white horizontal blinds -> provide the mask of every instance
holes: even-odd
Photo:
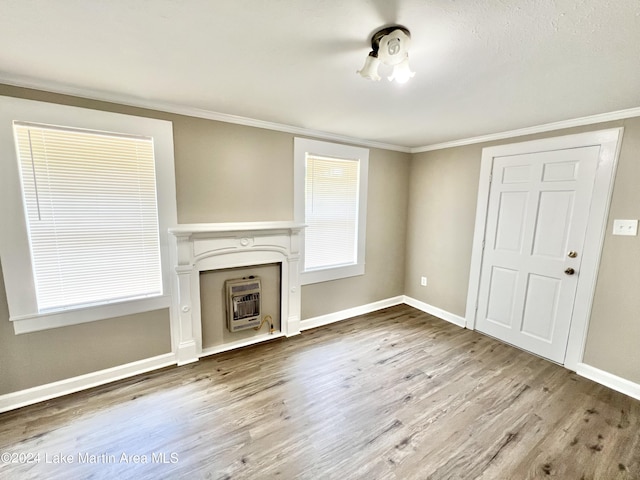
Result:
[[[14,127],[21,173],[39,311],[86,305],[92,305],[162,294],[162,287],[153,143],[152,139],[74,130],[15,122]]]
[[[357,259],[358,196],[359,180],[359,161],[323,157],[307,154],[306,160],[305,207],[305,254],[304,263],[306,271],[345,265],[355,264]]]

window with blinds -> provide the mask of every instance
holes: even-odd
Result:
[[[357,262],[359,161],[324,157],[306,154],[305,202],[305,222],[307,226],[305,230],[305,269],[310,270],[328,268],[346,265],[352,265]]]
[[[163,289],[159,239],[158,214],[153,140],[149,138],[65,128],[14,121],[14,129],[26,216],[37,302],[38,312],[103,304],[133,299],[162,295]]]
[[[302,138],[294,138],[294,219],[306,225],[303,235],[301,270],[301,284],[309,284],[364,274],[365,260],[365,244],[369,149]]]

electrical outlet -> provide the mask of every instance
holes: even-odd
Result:
[[[421,279],[421,286],[427,286],[427,278],[426,276],[422,276]]]

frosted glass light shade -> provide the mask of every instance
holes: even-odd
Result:
[[[381,77],[379,76],[378,72],[378,68],[380,63],[379,59],[373,56],[369,55],[366,59],[364,65],[362,69],[356,72],[365,78],[376,81],[379,81]]]
[[[416,74],[410,70],[408,56],[402,61],[393,67],[392,75],[387,78],[391,81],[395,80],[398,83],[405,83]]]

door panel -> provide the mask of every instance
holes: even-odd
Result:
[[[530,181],[531,175],[531,167],[528,165],[520,165],[518,166],[506,166],[503,170],[502,184],[526,183]]]
[[[502,192],[501,194],[497,224],[495,232],[495,249],[514,252],[520,252],[522,248],[522,244],[525,214],[528,201],[528,192]]]
[[[518,277],[518,271],[497,267],[492,268],[491,282],[488,295],[487,319],[492,322],[500,324],[507,327],[511,326],[513,315],[513,299]]]
[[[567,245],[569,234],[569,229],[573,207],[575,192],[569,191],[562,192],[552,191],[541,192],[538,208],[538,216],[532,253],[535,256],[542,256],[556,259],[563,260],[567,250]]]
[[[510,343],[560,363],[564,360],[581,259],[581,255],[571,259],[567,254],[569,250],[582,251],[587,224],[591,196],[597,167],[599,147],[595,146],[494,158],[488,208],[478,302],[477,329]],[[574,275],[565,275],[565,270],[570,267],[576,271]]]
[[[552,278],[534,274],[530,274],[528,284],[521,331],[542,341],[551,342],[558,309],[558,300],[561,282],[556,278]]]
[[[579,162],[558,162],[558,163],[545,164],[543,171],[543,182],[566,181],[572,181],[577,179],[578,168]]]

